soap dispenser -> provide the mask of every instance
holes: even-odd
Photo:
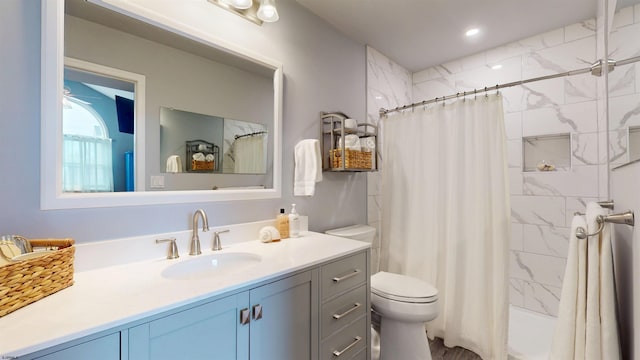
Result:
[[[284,239],[289,238],[289,217],[286,213],[285,215],[285,210],[286,209],[282,208],[280,210],[280,214],[277,216],[276,221],[276,227],[279,232],[281,236],[281,239]]]
[[[292,203],[291,211],[289,215],[289,236],[293,238],[301,236],[300,235],[300,218],[298,213],[296,209],[296,205]]]

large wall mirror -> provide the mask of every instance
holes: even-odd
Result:
[[[169,16],[178,3],[135,0],[53,0],[42,2],[42,107],[41,208],[48,209],[118,206],[272,198],[281,197],[282,65],[277,62],[213,37]],[[92,168],[78,169],[78,162]]]

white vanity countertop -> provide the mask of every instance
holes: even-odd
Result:
[[[223,250],[214,253],[245,252],[261,255],[262,262],[246,270],[229,273],[213,278],[188,280],[175,280],[162,278],[161,271],[172,264],[194,258],[181,248],[180,259],[168,260],[164,257],[79,271],[73,276],[76,284],[0,318],[0,356],[21,356],[101,331],[105,330],[233,290],[247,286],[368,248],[371,244],[312,232],[303,232],[301,237],[287,239],[274,243],[262,243],[258,240],[225,245],[223,237]],[[214,254],[209,247],[209,239],[201,236],[203,256]],[[76,256],[86,256],[86,252],[77,251]],[[164,251],[167,244],[161,244]]]

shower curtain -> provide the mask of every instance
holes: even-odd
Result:
[[[438,289],[439,314],[437,318],[427,324],[427,336],[443,338],[446,346],[460,346],[475,352],[484,359],[499,360],[507,358],[508,294],[508,259],[510,227],[510,210],[502,99],[499,94],[435,105],[426,109],[420,108],[381,118],[382,155],[382,224],[381,269],[413,276],[429,282]]]
[[[237,138],[233,143],[234,165],[234,173],[238,173],[261,174],[266,172],[266,135],[262,134]]]

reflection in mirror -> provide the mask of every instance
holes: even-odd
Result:
[[[135,88],[142,85],[136,83],[136,79],[122,79],[123,72],[105,67],[98,68],[91,64],[68,58],[64,73],[64,88],[62,102],[63,108],[62,141],[62,191],[78,193],[91,192],[134,191],[134,169],[133,165],[135,121]]]
[[[42,3],[42,112],[41,203],[43,209],[74,208],[273,198],[280,196],[282,97],[282,64],[208,34],[217,32],[192,28],[190,18],[173,16],[181,5],[173,2],[153,2],[133,0],[49,0]],[[93,96],[100,92],[94,88],[90,91],[75,83],[67,82],[67,97],[63,93],[63,52],[66,57],[78,59],[87,63],[142,75],[147,87],[140,92],[136,82],[134,133],[128,135],[133,138],[134,192],[128,192],[126,177],[124,191],[120,184],[121,173],[130,171],[114,169],[112,173],[113,189],[108,185],[85,188],[78,186],[63,188],[62,143],[62,100],[77,104],[92,103],[79,97],[78,86]],[[160,163],[160,110],[163,106],[260,124],[269,135],[264,137],[266,164],[261,174],[225,174],[223,168],[224,139],[219,140],[218,167],[211,173],[190,172],[178,174],[166,173],[166,158]],[[106,142],[111,138],[112,148],[121,142],[113,137],[121,130],[113,131],[103,117],[105,131],[96,133],[96,126],[101,127],[101,120],[96,116],[90,126],[98,137]],[[123,157],[112,150],[112,166]],[[211,192],[213,188],[234,190]],[[199,136],[186,140],[205,140]],[[89,83],[83,80],[72,80],[81,84]],[[109,173],[105,164],[103,173]]]
[[[267,125],[236,120],[162,107],[160,114],[160,161],[161,167],[166,164],[163,173],[181,173],[196,172],[200,173],[249,174],[267,174],[268,132]],[[215,177],[211,177],[212,182],[216,181]]]
[[[224,173],[249,174],[263,174],[267,172],[268,136],[266,125],[230,119],[224,119],[224,146],[223,169]]]
[[[617,64],[613,71],[608,73],[609,131],[609,153],[611,165],[615,167],[625,163],[640,160],[640,63],[636,62],[626,64]],[[640,18],[637,13],[640,9],[640,0],[618,0],[611,24],[608,46],[609,58],[618,62],[636,57],[640,54],[640,42],[636,39],[640,38]]]

